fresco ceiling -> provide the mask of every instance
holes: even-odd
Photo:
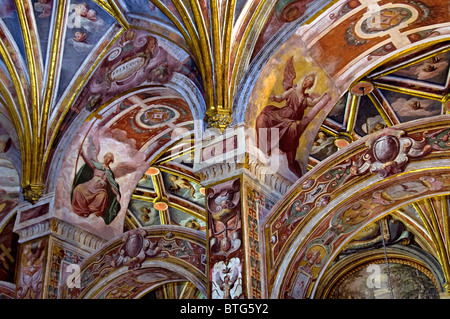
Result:
[[[200,185],[200,182],[193,172],[192,166],[188,163],[193,161],[191,151],[183,150],[179,143],[170,149],[165,153],[148,169],[138,183],[136,188],[131,196],[131,200],[128,207],[125,227],[130,229],[153,225],[175,225],[194,229],[205,232],[206,228],[205,193],[205,188]]]
[[[231,112],[231,99],[247,66],[267,40],[284,26],[302,17],[309,4],[289,1],[281,5],[274,2],[242,1],[205,2],[128,0],[124,1],[33,1],[18,4],[11,0],[3,0],[1,4],[1,49],[0,70],[2,97],[1,105],[2,123],[9,145],[5,154],[18,171],[25,198],[33,202],[44,193],[43,181],[51,174],[54,158],[63,159],[62,153],[80,155],[79,146],[85,147],[93,134],[102,126],[102,134],[114,134],[121,144],[119,133],[136,142],[123,148],[142,153],[142,161],[154,161],[162,155],[167,142],[174,136],[167,133],[174,127],[198,133],[192,122],[196,120],[208,122],[208,116],[214,116],[210,124],[228,125],[228,116]],[[181,207],[198,217],[204,215],[204,207],[199,200],[184,205],[183,198],[172,193],[171,205]],[[170,172],[183,171],[167,162],[158,188],[166,198],[171,187]],[[72,176],[82,163],[70,159],[72,168],[65,162],[61,171],[63,176]],[[165,221],[184,222],[183,212],[171,207],[174,217],[166,216]],[[45,191],[65,189],[67,183],[52,181]],[[177,173],[187,178],[199,190],[198,181],[192,172],[192,166],[189,173]],[[142,196],[135,194],[129,205],[141,205]],[[252,16],[270,11],[266,18],[257,21]],[[134,224],[141,225],[150,222],[140,220],[138,216],[133,219]],[[56,202],[56,209],[63,205],[63,194]],[[163,116],[168,118],[154,120],[149,117]],[[68,140],[75,133],[77,142]],[[157,193],[143,192],[151,197]],[[214,87],[203,83],[218,83]],[[142,180],[136,189],[139,194]],[[141,177],[136,171],[136,182]]]
[[[321,162],[344,147],[357,140],[388,127],[417,120],[424,118],[448,114],[447,98],[450,84],[448,43],[442,43],[434,46],[430,49],[416,52],[390,62],[375,70],[358,81],[346,92],[325,120],[311,150],[308,169],[312,169]],[[417,244],[432,255],[439,243],[430,244],[429,232],[438,231],[444,242],[448,241],[448,233],[444,230],[449,210],[449,195],[444,195],[420,200],[389,213],[396,220],[400,221],[413,235]],[[378,221],[366,228],[379,230],[369,237],[366,229],[360,232],[343,250],[344,252],[352,247],[369,248],[374,239],[381,245]],[[443,229],[439,231],[430,226],[437,221]],[[401,196],[401,190],[396,194]]]
[[[417,52],[401,59],[393,61],[372,72],[350,88],[343,96],[325,120],[312,148],[310,163],[312,167],[341,148],[365,136],[385,128],[427,117],[442,115],[447,113],[446,97],[449,92],[449,45],[445,43],[424,52]]]
[[[123,175],[116,174],[123,201],[117,218],[109,222],[113,231],[101,235],[108,239],[130,229],[160,225],[170,225],[191,228],[206,234],[207,217],[205,203],[205,191],[194,171],[192,146],[198,134],[207,126],[224,129],[238,119],[255,118],[277,86],[258,90],[262,84],[252,83],[256,89],[254,93],[244,85],[254,70],[262,72],[264,64],[284,70],[286,56],[271,58],[276,52],[293,49],[283,45],[291,35],[303,38],[298,48],[306,60],[328,61],[325,52],[334,46],[337,56],[352,45],[360,50],[376,42],[378,48],[368,56],[374,60],[388,56],[393,48],[389,36],[371,37],[380,30],[370,29],[370,24],[360,25],[369,35],[363,42],[351,28],[363,14],[361,7],[371,1],[347,1],[338,11],[328,15],[327,20],[344,20],[334,28],[324,30],[322,38],[306,43],[313,32],[297,35],[294,31],[339,1],[253,0],[210,1],[156,0],[34,0],[26,1],[0,0],[0,172],[0,221],[3,247],[16,251],[12,229],[15,222],[14,209],[24,199],[34,204],[46,192],[56,192],[55,209],[57,215],[85,226],[92,220],[70,213],[75,177],[84,163],[81,153],[95,149],[97,158],[105,157],[107,148],[115,149],[116,168],[124,162]],[[341,85],[335,78],[352,70],[340,60],[311,67],[321,82],[315,89],[337,101],[317,126],[306,161],[309,172],[351,144],[382,129],[449,113],[448,97],[450,85],[450,44],[444,40],[393,58],[362,74],[337,97]],[[438,244],[429,234],[436,227],[435,222],[444,223],[448,215],[448,195],[420,200],[391,212],[392,216],[414,234],[422,248],[433,254]],[[407,16],[404,20],[416,18],[421,31],[408,34],[412,44],[437,34],[427,23],[442,26],[441,18],[428,14],[434,7],[426,1],[399,1],[415,7],[420,18]],[[185,294],[202,295],[188,283],[165,286],[155,293],[176,296]],[[4,259],[0,280],[11,280],[14,259]],[[249,94],[249,113],[234,98]],[[439,229],[442,238],[449,242],[448,228]],[[294,61],[300,79],[301,56]],[[97,221],[86,228],[94,232]],[[56,170],[61,175],[49,182]],[[349,54],[348,60],[355,61],[359,58]],[[355,10],[358,18],[349,18]],[[409,191],[395,189],[396,194]],[[344,46],[332,37],[344,41]]]
[[[174,83],[184,86],[185,94],[204,96],[200,101],[192,101],[190,107],[196,119],[203,120],[204,115],[212,114],[208,109],[220,108],[219,114],[230,113],[232,97],[247,65],[251,62],[252,49],[247,48],[246,43],[250,43],[250,48],[257,46],[253,39],[264,26],[249,17],[274,4],[264,2],[224,1],[216,6],[206,2],[129,0],[125,1],[66,1],[55,3],[51,1],[34,1],[18,6],[11,0],[3,0],[1,16],[2,46],[1,71],[4,113],[15,128],[16,142],[25,162],[41,161],[36,170],[37,176],[32,176],[31,167],[24,165],[22,177],[24,185],[37,185],[30,188],[30,193],[41,191],[38,181],[45,177],[49,160],[53,155],[62,136],[73,123],[75,117],[80,120],[126,94],[141,87],[162,85],[173,87]],[[277,24],[278,30],[282,24],[300,18],[306,9],[291,0],[283,7],[274,7],[271,16],[285,21]],[[156,42],[155,49],[143,46],[147,41]],[[142,64],[148,67],[129,78]],[[216,117],[211,123],[229,124]],[[46,138],[46,144],[38,144],[37,140]],[[204,86],[206,82],[219,84],[216,86]],[[260,46],[267,40],[259,40]],[[33,134],[35,141],[29,140]]]

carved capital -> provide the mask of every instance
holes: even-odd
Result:
[[[33,204],[34,204],[42,197],[45,187],[45,185],[41,184],[29,184],[24,187],[23,186],[23,191],[24,199],[29,202]]]
[[[206,112],[205,121],[207,124],[209,128],[216,128],[222,131],[223,132],[228,126],[232,124],[233,119],[232,118],[232,111],[228,109],[224,109],[218,108],[220,109],[215,109],[208,112],[209,111]]]

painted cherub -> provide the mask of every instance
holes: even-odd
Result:
[[[104,25],[103,19],[99,18],[96,11],[90,8],[87,4],[83,2],[84,3],[74,4],[70,5],[70,13],[68,17],[67,24],[68,28],[83,28],[89,32],[99,32],[103,29]]]
[[[81,53],[85,52],[89,52],[92,49],[93,45],[89,44],[87,40],[88,34],[85,32],[80,31],[76,31],[72,39],[68,39],[67,41],[73,46],[74,50]]]
[[[144,223],[154,223],[156,219],[160,218],[159,217],[158,213],[156,213],[153,209],[153,211],[147,207],[146,208],[145,206],[140,209],[141,214],[141,218]]]
[[[180,177],[174,176],[176,175],[171,175],[169,178],[173,185],[173,186],[170,187],[170,190],[173,191],[177,192],[181,189],[189,189],[190,191],[190,197],[195,198],[196,198],[195,194],[196,190],[195,189],[187,179]]]
[[[79,31],[76,31],[74,35],[74,36],[73,40],[77,42],[87,43],[87,33]]]
[[[50,16],[52,11],[52,1],[50,0],[39,0],[34,3],[34,9],[38,12],[40,12],[39,17],[40,18],[45,18]]]
[[[199,230],[201,227],[201,226],[198,221],[194,219],[190,219],[190,220],[186,222],[184,226],[188,228],[195,229],[195,230]]]

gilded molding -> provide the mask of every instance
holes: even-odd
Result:
[[[450,262],[449,255],[446,244],[446,240],[449,235],[442,230],[441,224],[437,217],[437,213],[434,206],[431,202],[429,198],[428,198],[413,204],[413,206],[422,220],[428,233],[430,236],[435,247],[437,256],[436,256],[440,263],[444,273],[444,275],[447,285],[450,283]],[[449,212],[444,212],[446,213],[441,215],[447,215]]]
[[[23,187],[23,193],[24,199],[33,204],[34,204],[41,198],[43,194],[45,189],[45,185],[41,184],[28,184],[24,186]]]
[[[250,47],[254,48],[256,42],[260,31],[264,28],[265,23],[256,24],[256,21],[260,21],[267,22],[273,7],[275,6],[276,2],[275,0],[261,0],[258,4],[243,32],[243,35],[238,44],[234,41],[230,48],[230,52],[234,57],[234,61],[230,64],[231,70],[230,85],[229,83],[230,92],[233,96],[245,71],[252,54],[253,50],[249,50],[250,53],[245,53],[247,47],[248,49],[249,41],[253,41],[252,42]]]
[[[12,110],[13,103],[5,105],[13,116],[12,118],[18,136],[21,141],[21,146],[20,144],[22,158],[23,168],[22,170],[24,175],[29,174],[30,168],[31,147],[32,143],[31,138],[31,121],[28,109],[27,96],[27,89],[23,73],[19,73],[23,66],[16,65],[17,56],[17,52],[14,51],[9,40],[6,36],[5,38],[0,39],[0,55],[3,57],[7,70],[11,77],[17,98],[17,105],[18,113]],[[3,33],[4,26],[0,20],[1,32]],[[7,94],[2,97],[6,98],[11,95]],[[2,91],[8,91],[5,89],[2,87]]]
[[[63,38],[63,24],[64,16],[68,7],[66,1],[59,1],[56,13],[55,25],[53,31],[50,55],[50,57],[47,68],[45,88],[38,119],[37,128],[33,135],[37,137],[36,148],[34,152],[34,164],[31,182],[34,183],[43,183],[43,171],[46,163],[44,159],[45,153],[45,142],[47,134],[48,122],[50,110],[53,101],[56,94],[55,90],[56,82],[58,81],[57,76],[60,66],[60,60],[62,57],[60,47],[62,46]],[[24,194],[25,199],[32,203],[36,203],[36,198],[32,198],[28,199],[28,195]],[[36,194],[38,200],[42,193],[42,192]]]
[[[82,77],[77,78],[73,85],[73,89],[71,94],[69,96],[65,96],[59,105],[60,105],[60,109],[57,115],[52,117],[51,120],[49,132],[51,132],[49,139],[48,146],[44,158],[44,162],[47,162],[51,149],[59,129],[68,111],[75,101],[79,94],[90,78],[92,74],[108,52],[109,50],[116,42],[120,37],[124,31],[122,27],[118,32],[113,35],[111,40],[103,46],[100,47],[95,56],[96,56],[95,60],[90,67],[88,72]],[[111,33],[115,32],[115,28],[109,31]]]
[[[26,113],[31,117],[31,130],[30,139],[32,140],[30,158],[24,160],[27,165],[23,171],[22,180],[22,184],[31,184],[33,196],[40,194],[34,190],[37,189],[36,184],[40,183],[39,173],[42,162],[40,158],[43,152],[41,148],[43,141],[39,138],[41,137],[40,130],[41,119],[43,110],[42,106],[43,102],[41,98],[43,82],[43,66],[37,48],[39,48],[36,30],[35,20],[30,17],[33,16],[32,6],[30,9],[30,3],[16,0],[16,7],[24,42],[26,59],[28,68],[29,78],[29,84],[31,89],[30,96],[31,107],[26,109]],[[24,187],[24,192],[29,192]],[[35,200],[32,196],[30,200]],[[30,198],[28,195],[26,198]]]
[[[235,13],[236,0],[232,0],[227,2],[227,9],[223,28],[222,51],[223,52],[222,57],[223,74],[222,74],[224,86],[225,86],[223,91],[224,97],[224,104],[226,108],[232,109],[232,104],[230,96],[232,96],[230,83],[232,79],[229,79],[229,72],[231,68],[230,57],[231,57],[232,39],[233,22]]]
[[[189,42],[188,42],[194,56],[199,67],[200,72],[203,78],[207,78],[208,74],[206,72],[206,65],[204,59],[204,54],[201,50],[200,39],[195,28],[194,22],[191,19],[188,13],[188,11],[185,5],[182,1],[178,0],[172,0],[172,2],[175,7],[180,15],[188,34]],[[204,89],[208,92],[212,92],[211,88],[207,87]],[[168,10],[161,4],[170,15],[174,15]],[[179,24],[178,20],[174,17],[173,19]],[[184,32],[182,26],[181,28]],[[177,28],[180,30],[180,27]]]
[[[115,1],[116,0],[107,0],[107,2],[109,6],[109,10],[106,10],[111,14],[112,12],[112,15],[119,23],[124,29],[129,29],[129,27],[130,27],[126,18],[117,5]]]
[[[148,0],[155,6],[168,17],[169,20],[175,25],[182,35],[189,47],[192,48],[192,53],[198,65],[203,78],[206,78],[205,65],[202,57],[202,53],[200,47],[200,42],[193,24],[188,18],[187,11],[183,4],[178,2],[179,1],[174,0],[173,3],[183,20],[184,28],[182,24],[168,8],[158,0]]]
[[[223,132],[232,122],[233,121],[232,116],[232,112],[230,109],[219,108],[215,109],[211,109],[206,112],[205,120],[209,128],[217,128],[221,130]]]
[[[394,73],[399,70],[402,69],[409,67],[417,63],[422,62],[430,58],[431,57],[450,51],[450,46],[446,45],[445,47],[437,49],[415,58],[406,61],[406,62],[395,64],[395,66],[375,73],[369,77],[370,79],[375,81],[376,80],[381,77]],[[421,45],[420,48],[424,48],[424,45]],[[400,55],[396,55],[396,57],[400,57]]]
[[[414,96],[438,101],[442,101],[445,97],[445,95],[435,94],[407,88],[400,88],[396,86],[378,82],[374,82],[375,86],[378,88],[400,93]]]

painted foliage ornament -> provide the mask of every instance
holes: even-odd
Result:
[[[240,180],[236,178],[236,180],[228,182],[215,188],[210,188],[208,192],[207,201],[207,205],[209,213],[211,227],[210,230],[211,235],[210,242],[210,249],[217,255],[229,256],[232,253],[238,250],[241,246],[241,227],[240,220],[241,216],[240,207]]]

